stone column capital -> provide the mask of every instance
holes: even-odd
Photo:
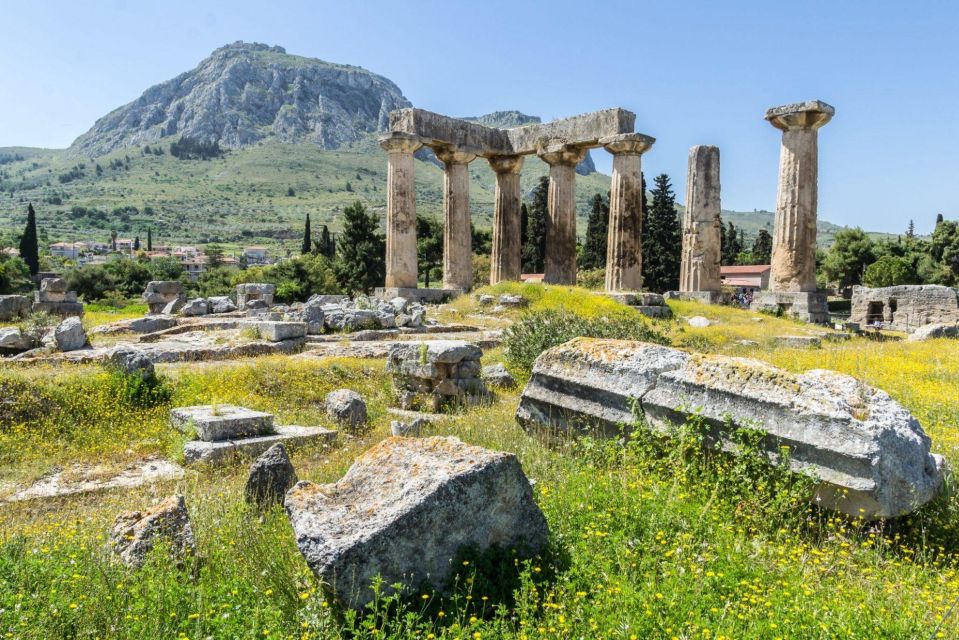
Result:
[[[434,145],[431,146],[437,158],[446,165],[466,165],[476,158],[476,154],[461,151],[452,146],[444,145]]]
[[[520,173],[523,163],[523,156],[494,156],[487,158],[491,168],[496,174],[509,173]]]
[[[413,153],[423,145],[418,137],[408,134],[398,132],[394,132],[384,137],[380,138],[379,142],[381,147],[389,153]]]
[[[582,162],[588,151],[588,147],[583,146],[571,145],[560,142],[554,142],[539,145],[537,149],[537,155],[545,162],[551,166],[575,166]]]
[[[655,138],[639,133],[627,133],[601,138],[599,141],[609,153],[616,155],[640,155],[648,151],[655,142]]]
[[[800,103],[789,104],[771,108],[767,110],[764,117],[773,126],[784,131],[802,129],[808,129],[815,130],[825,125],[831,120],[835,113],[834,107],[818,100],[813,100]]]

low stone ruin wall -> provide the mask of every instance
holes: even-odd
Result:
[[[66,281],[60,278],[44,278],[41,282],[40,290],[35,292],[32,311],[63,316],[83,316],[83,304],[78,302],[76,292],[68,290]]]
[[[735,452],[735,439],[729,428],[756,428],[768,433],[762,444],[771,457],[779,456],[781,446],[788,446],[791,468],[819,479],[815,499],[820,505],[871,519],[907,514],[933,498],[943,482],[943,458],[930,453],[930,440],[914,417],[886,394],[848,376],[820,369],[796,375],[758,361],[724,356],[706,356],[641,342],[579,338],[548,350],[538,357],[515,417],[527,429],[547,427],[564,430],[587,430],[613,436],[640,423],[636,416],[643,416],[650,427],[664,431],[696,414],[707,424],[709,445]]]
[[[181,281],[150,281],[147,285],[142,296],[151,314],[170,313],[177,313],[186,301]]]
[[[853,288],[850,322],[858,323],[862,326],[879,325],[887,329],[911,333],[923,326],[933,324],[959,324],[959,289],[936,285],[901,285],[892,287],[872,288],[858,286]]]
[[[433,410],[438,410],[452,403],[478,400],[488,396],[488,391],[481,377],[482,371],[481,361],[482,351],[477,345],[457,340],[437,340],[425,342],[414,342],[394,345],[390,351],[387,362],[387,371],[391,372],[395,386],[400,395],[400,404],[403,409],[415,407],[418,398],[428,398]]]

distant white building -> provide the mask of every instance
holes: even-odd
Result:
[[[247,247],[243,250],[243,256],[247,265],[251,266],[271,264],[271,260],[267,248],[260,246],[253,246]]]
[[[71,259],[75,260],[79,255],[81,251],[85,248],[83,243],[75,243],[59,242],[49,245],[49,251],[53,257],[64,259]]]

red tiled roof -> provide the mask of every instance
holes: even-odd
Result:
[[[765,273],[771,270],[771,265],[735,265],[731,266],[721,266],[720,272],[722,276],[730,275],[749,274],[760,274]]]

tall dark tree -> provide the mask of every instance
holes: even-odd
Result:
[[[739,254],[744,250],[744,237],[741,231],[740,232],[730,220],[725,227],[721,227],[721,264],[725,266],[728,265],[736,265]]]
[[[304,229],[304,234],[301,246],[301,254],[307,254],[311,252],[313,246],[311,228],[310,214],[307,212]]]
[[[133,250],[135,251],[139,251],[141,247],[141,244],[139,236],[136,236],[134,240],[133,246]]]
[[[936,226],[937,226],[944,221],[944,218],[942,213],[938,213],[936,217]]]
[[[751,253],[754,261],[758,264],[771,264],[772,240],[772,236],[766,229],[760,229],[752,247]]]
[[[152,235],[152,228],[148,228],[147,239],[147,249],[148,253],[153,251]]]
[[[208,244],[204,249],[204,254],[207,260],[207,271],[211,271],[220,267],[223,263],[223,248],[218,244]]]
[[[430,286],[431,279],[442,263],[443,255],[443,226],[438,220],[432,217],[417,216],[417,242],[418,270],[423,276],[426,288]]]
[[[914,222],[911,218],[908,223],[906,234],[907,238],[911,239],[915,238],[915,227]]]
[[[528,208],[526,203],[521,203],[521,241],[520,245],[521,249],[526,246],[528,235],[528,227],[529,215]]]
[[[331,234],[327,225],[323,225],[320,236],[320,240],[314,242],[314,253],[324,256],[331,260],[335,259],[335,241],[333,235]]]
[[[650,290],[660,292],[677,289],[679,285],[681,232],[680,223],[675,206],[675,194],[667,174],[661,174],[655,178],[652,193],[652,202],[646,217],[647,222],[643,235],[643,264],[644,286]]]
[[[598,193],[592,198],[591,210],[587,223],[586,234],[579,266],[583,269],[600,269],[606,267],[609,215],[609,200]]]
[[[524,273],[543,273],[545,265],[546,229],[548,210],[547,204],[549,185],[549,176],[542,176],[533,192],[531,205],[528,209],[527,237],[522,249],[522,267]]]
[[[337,243],[337,257],[334,263],[334,274],[340,287],[345,291],[353,293],[357,292],[370,293],[375,287],[383,285],[385,277],[385,240],[378,230],[378,219],[374,214],[368,213],[362,202],[357,201],[344,209],[343,229]]]
[[[24,232],[21,237],[19,245],[20,257],[27,265],[31,275],[36,275],[40,271],[39,256],[39,249],[35,210],[30,202],[28,205],[27,220]]]

